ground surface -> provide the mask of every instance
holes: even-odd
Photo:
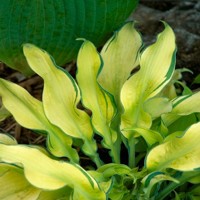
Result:
[[[144,37],[146,44],[148,44],[155,40],[155,35],[163,29],[162,25],[158,20],[163,20],[169,23],[174,30],[176,34],[178,50],[177,57],[177,68],[187,68],[191,69],[194,73],[194,75],[187,73],[184,74],[184,80],[190,85],[196,75],[200,73],[200,1],[196,0],[150,0],[140,0],[140,4],[136,11],[132,14],[130,18],[138,21],[137,27],[142,33]],[[0,64],[0,77],[17,83],[24,87],[37,98],[41,100],[41,95],[43,84],[43,82],[41,78],[35,75],[28,79],[17,72],[12,70],[1,63]],[[15,121],[11,116],[4,122],[0,122],[0,132],[9,133],[13,135],[20,143],[37,144],[43,144],[45,139],[41,136],[35,134],[28,130],[23,128],[18,124]],[[72,73],[74,73],[73,64],[73,63],[65,67]]]

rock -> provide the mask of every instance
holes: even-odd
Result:
[[[154,1],[149,1],[141,0],[139,5],[135,12],[131,15],[129,19],[138,21],[138,28],[142,33],[146,44],[150,44],[155,40],[155,36],[157,33],[162,31],[163,27],[159,21],[162,20],[166,21],[173,29],[176,35],[177,45],[178,49],[177,56],[177,68],[188,68],[193,71],[195,75],[200,74],[200,2],[196,0],[190,0],[172,2],[166,0],[162,2]],[[187,80],[191,83],[193,80]]]

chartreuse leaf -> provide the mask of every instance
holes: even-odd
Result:
[[[12,200],[14,199],[18,200],[23,199],[37,199],[41,191],[41,189],[38,189],[30,185],[30,184],[26,179],[23,174],[23,170],[21,168],[14,166],[1,163],[0,168],[0,188],[1,186],[0,195],[0,199],[5,200]]]
[[[17,144],[17,142],[15,138],[11,137],[11,136],[6,134],[0,133],[0,143],[8,144],[9,145],[14,144],[12,145]]]
[[[182,73],[185,72],[191,72],[191,71],[185,68],[181,68],[183,69],[177,69],[175,70],[173,75],[171,79],[168,84],[167,84],[159,94],[159,96],[162,96],[170,99],[171,100],[176,98],[177,96],[177,90],[174,84],[177,83],[181,85],[183,87],[184,91],[188,91],[188,89],[185,84],[179,81],[182,77]]]
[[[19,200],[23,199],[42,200],[47,200],[45,199],[52,200],[57,200],[62,198],[69,199],[73,190],[71,188],[67,187],[52,191],[46,191],[35,187],[28,182],[23,173],[23,169],[20,168],[13,165],[9,165],[4,163],[1,163],[0,168],[0,188],[1,186],[0,195],[0,199],[3,200],[14,200],[12,199]]]
[[[48,54],[48,53],[30,44],[26,44],[24,47],[24,53],[31,68],[39,75],[44,79],[43,97],[42,97],[45,114],[51,123],[57,126],[61,129],[68,135],[77,138],[84,140],[83,150],[86,154],[91,156],[98,161],[98,156],[96,152],[96,144],[93,139],[93,132],[89,117],[87,113],[77,108],[77,104],[79,103],[80,99],[80,92],[78,87],[74,79],[70,75],[67,71],[63,71],[55,65],[53,60]]]
[[[199,113],[200,111],[200,102],[199,100],[200,96],[200,92],[198,92],[192,95],[187,95],[176,98],[173,102],[173,108],[171,112],[163,115],[162,118],[162,119],[166,126],[168,126],[170,125],[183,116],[189,115],[193,113]]]
[[[147,100],[144,104],[144,110],[151,115],[152,118],[154,119],[161,116],[162,114],[170,112],[172,109],[172,104],[170,100],[169,102],[169,99],[162,97],[153,97],[155,98],[151,98]]]
[[[172,140],[167,140],[167,142],[157,146],[150,151],[146,159],[146,166],[149,171],[153,171],[162,170],[166,168],[171,168],[182,171],[188,171],[193,170],[200,167],[200,150],[199,146],[200,140],[200,123],[196,123],[189,128],[182,137],[172,138]]]
[[[2,105],[0,108],[0,122],[4,120],[12,114]]]
[[[46,200],[44,199],[53,200],[60,199],[61,197],[65,197],[65,199],[70,196],[73,190],[72,188],[68,187],[67,186],[57,190],[49,191],[44,190],[35,187],[28,182],[24,175],[23,170],[20,166],[15,166],[17,165],[2,163],[1,161],[0,168],[0,188],[1,186],[0,195],[0,199],[11,200],[16,199],[31,199]],[[17,141],[12,136],[3,134],[0,134],[0,143],[2,143],[8,145],[16,145]],[[43,151],[42,147],[41,150]]]
[[[128,137],[130,137],[129,131],[135,132],[134,137],[141,136],[142,136],[150,148],[153,144],[158,143],[162,143],[163,139],[162,135],[156,131],[151,130],[147,129],[139,128],[126,128],[128,129],[123,129],[123,132],[127,139],[132,139]]]
[[[45,153],[36,147],[31,146],[17,145],[10,145],[0,144],[0,151],[1,153],[0,158],[1,162],[5,162],[9,164],[14,164],[24,169],[24,174],[26,178],[30,183],[32,185],[43,190],[57,190],[67,186],[74,190],[73,196],[74,195],[73,199],[77,199],[84,200],[88,199],[95,200],[99,200],[106,199],[105,193],[100,190],[95,180],[83,169],[79,166],[74,164],[70,164],[66,162],[54,160],[49,157],[47,153]],[[38,163],[38,158],[40,160]],[[67,194],[69,191],[67,189]]]
[[[116,133],[113,137],[109,126],[115,114],[115,106],[111,97],[100,86],[97,81],[97,77],[101,67],[102,63],[99,55],[94,45],[90,41],[85,41],[82,46],[79,52],[77,61],[78,67],[78,71],[76,77],[78,83],[80,88],[81,92],[82,101],[85,106],[92,111],[92,123],[96,131],[100,133],[105,139],[105,142],[109,144],[114,143],[116,139]]]
[[[2,98],[3,103],[6,108],[14,117],[18,123],[27,128],[38,131],[41,131],[48,134],[48,138],[47,142],[48,148],[54,156],[63,157],[68,157],[75,162],[78,162],[78,156],[75,150],[71,148],[72,143],[72,139],[69,137],[58,128],[50,123],[46,117],[44,112],[42,103],[38,100],[33,97],[24,89],[16,84],[7,81],[0,78],[0,95]]]
[[[104,65],[98,78],[100,85],[105,89],[114,96],[117,105],[120,105],[120,92],[123,85],[130,75],[131,71],[138,65],[138,52],[142,45],[142,40],[140,34],[136,30],[133,23],[130,22],[125,25],[118,31],[115,34],[104,46],[101,52],[102,60],[103,58]]]
[[[113,131],[110,127],[111,122],[116,112],[114,103],[112,97],[98,84],[97,79],[98,74],[102,65],[100,57],[94,45],[90,41],[85,41],[82,46],[79,52],[77,61],[78,67],[78,72],[76,76],[77,81],[79,85],[81,91],[82,101],[85,107],[92,111],[92,124],[97,133],[101,135],[104,138],[103,143],[106,147],[111,149],[111,154],[114,154],[113,149],[115,148],[114,144],[117,138],[117,133]]]
[[[116,175],[120,175],[129,174],[131,171],[131,169],[127,166],[123,164],[119,164],[112,163],[104,165],[99,168],[98,168],[97,172],[101,173],[104,176],[102,177],[108,178],[113,177],[111,176],[118,174]]]
[[[127,80],[123,86],[121,93],[121,99],[124,109],[124,113],[122,116],[122,122],[121,127],[122,129],[127,128],[136,127],[149,128],[151,125],[151,118],[149,114],[144,111],[144,102],[158,94],[162,89],[170,80],[172,76],[174,71],[176,46],[175,45],[175,37],[173,32],[171,28],[164,22],[165,27],[164,31],[158,35],[157,41],[152,45],[145,49],[141,55],[140,62],[140,70]]]

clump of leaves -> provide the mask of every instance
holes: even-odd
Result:
[[[23,48],[25,56],[32,70],[44,79],[44,85],[42,101],[35,99],[24,89],[13,83],[0,79],[0,94],[5,107],[21,125],[47,137],[46,150],[42,147],[26,145],[19,145],[12,137],[5,135],[0,135],[0,181],[1,190],[0,195],[1,199],[11,199],[15,198],[28,199],[85,199],[96,200],[111,199],[115,200],[130,199],[151,199],[160,200],[166,197],[172,199],[199,198],[200,156],[199,144],[200,140],[200,125],[199,121],[200,103],[200,92],[194,93],[190,91],[178,97],[174,85],[178,76],[179,72],[175,70],[175,56],[176,52],[175,37],[171,27],[164,22],[165,29],[158,36],[156,42],[143,50],[141,36],[130,22],[120,29],[105,45],[99,54],[91,41],[84,40],[78,55],[76,80],[74,80],[68,72],[57,66],[51,56],[46,52],[31,44],[25,44]],[[96,169],[86,170],[80,166],[80,158],[76,147],[80,147],[82,152],[96,164]],[[103,139],[100,148],[108,149],[112,163],[104,163],[98,153],[99,146],[94,138],[95,133]],[[127,164],[122,164],[121,157],[125,156],[121,150],[122,143],[128,152]],[[85,109],[91,111],[91,115],[77,107],[80,102]],[[192,188],[187,188],[190,184],[194,184]]]

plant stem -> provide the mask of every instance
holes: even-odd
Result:
[[[112,145],[110,153],[112,158],[112,161],[117,164],[120,164],[120,151],[121,147],[120,149],[120,143],[118,139],[117,140],[113,145]]]
[[[93,146],[92,147],[91,141],[87,140],[85,142],[85,146],[87,146],[87,151],[89,150],[90,153],[89,154],[85,151],[83,150],[85,149],[82,149],[85,154],[89,156],[96,165],[98,169],[101,165],[102,166],[103,163],[99,156],[100,155],[96,152],[95,148],[98,148]]]
[[[95,163],[97,167],[97,168],[101,167],[103,163],[98,154],[96,153],[93,159],[93,160]]]
[[[195,177],[200,175],[200,174],[199,170],[198,172],[194,173],[196,172],[187,172],[183,173],[183,175],[179,178],[178,179],[180,183],[177,183],[173,182],[170,184],[159,193],[158,196],[155,197],[155,200],[161,200],[168,196],[173,190],[182,185],[186,182]]]
[[[120,160],[121,146],[121,132],[119,126],[121,118],[120,119],[120,114],[118,113],[115,117],[115,118],[112,123],[111,128],[116,131],[117,137],[117,141],[116,139],[115,143],[112,143],[112,137],[110,142],[111,146],[111,149],[110,154],[112,158],[112,161],[115,163],[120,164]]]
[[[128,142],[129,148],[129,152],[128,150],[129,156],[129,166],[130,168],[134,168],[136,164],[135,161],[135,139],[133,136]]]

